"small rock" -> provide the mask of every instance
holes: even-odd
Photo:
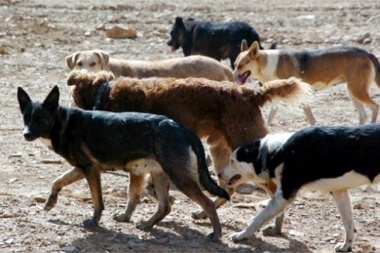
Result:
[[[11,179],[10,179],[8,183],[11,184],[19,180],[17,178],[13,178]]]
[[[106,36],[109,38],[118,39],[132,38],[136,38],[137,37],[137,33],[135,29],[131,28],[129,28],[119,25],[117,25],[112,28],[107,30],[106,32]]]
[[[363,39],[363,42],[361,43],[366,44],[370,44],[372,42],[371,38],[367,38]]]
[[[240,194],[250,194],[256,189],[258,188],[252,184],[246,183],[247,184],[242,184],[238,186],[237,185],[236,192],[238,192]]]
[[[85,37],[90,37],[91,35],[91,31],[86,31],[84,34]]]
[[[38,203],[45,203],[46,202],[46,198],[37,196],[33,198],[35,199],[34,200]]]
[[[3,55],[8,54],[8,53],[3,46],[0,46],[0,55]]]
[[[72,246],[68,245],[70,246],[65,246],[60,248],[61,251],[68,252],[73,252],[77,249],[76,248],[75,246]]]

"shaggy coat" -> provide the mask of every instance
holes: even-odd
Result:
[[[74,71],[68,77],[67,84],[72,87],[72,95],[76,104],[81,108],[91,110],[96,103],[97,109],[119,112],[126,111],[148,112],[165,115],[181,123],[201,137],[206,139],[212,157],[214,168],[218,174],[228,163],[232,150],[244,144],[267,135],[267,130],[262,117],[261,108],[264,104],[277,99],[289,104],[295,104],[304,103],[312,94],[311,86],[306,83],[301,82],[297,79],[280,80],[269,82],[263,87],[256,89],[250,89],[244,86],[239,86],[229,82],[217,82],[199,78],[178,79],[170,78],[152,78],[144,79],[120,78],[113,80],[113,76],[110,72],[85,73],[78,71]],[[268,185],[262,184],[262,188],[269,188],[273,190],[272,183],[268,181]],[[225,201],[220,199],[216,206],[221,205]],[[104,90],[100,99],[99,90]],[[102,88],[106,82],[108,88]],[[234,190],[230,189],[231,195]]]

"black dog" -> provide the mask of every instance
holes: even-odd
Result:
[[[335,250],[341,252],[351,251],[354,237],[356,231],[353,216],[349,190],[363,185],[380,183],[380,124],[368,124],[357,127],[335,126],[316,126],[303,129],[293,134],[273,134],[240,147],[232,153],[230,163],[219,175],[229,186],[234,187],[242,183],[252,180],[257,183],[271,179],[276,182],[278,187],[273,197],[263,211],[256,216],[247,228],[232,235],[232,240],[237,241],[247,239],[262,228],[268,222],[277,216],[275,227],[266,227],[263,232],[268,235],[281,233],[282,218],[284,210],[293,202],[299,189],[318,190],[331,193],[337,205],[345,230],[346,234],[343,242],[336,245]]]
[[[181,17],[176,17],[175,23],[170,30],[171,39],[166,43],[174,51],[182,47],[184,55],[187,56],[197,54],[208,56],[219,61],[228,58],[230,59],[231,66],[234,70],[234,63],[240,52],[240,46],[243,39],[245,39],[250,46],[255,40],[259,43],[261,50],[260,38],[255,29],[248,24],[243,22],[230,22],[220,23],[204,21],[196,21],[190,18],[184,22]]]
[[[24,138],[29,142],[41,137],[56,153],[63,157],[75,168],[55,180],[50,196],[45,205],[45,210],[50,210],[56,203],[58,194],[62,187],[84,178],[89,182],[94,208],[93,218],[84,221],[84,226],[97,226],[104,208],[102,196],[100,177],[101,172],[110,168],[114,168],[128,171],[130,175],[129,198],[127,207],[123,213],[113,217],[119,221],[129,221],[132,214],[139,200],[139,196],[144,185],[144,174],[151,173],[159,203],[157,212],[147,221],[139,223],[138,227],[142,229],[149,229],[165,217],[171,210],[168,194],[170,180],[185,194],[202,207],[211,221],[214,230],[208,237],[213,240],[218,240],[221,236],[221,228],[214,204],[201,190],[198,181],[207,191],[218,196],[229,199],[228,193],[217,185],[211,178],[206,164],[204,151],[202,143],[194,133],[165,116],[145,113],[128,112],[124,113],[117,113],[98,111],[86,111],[81,109],[59,106],[59,89],[55,86],[43,102],[32,102],[29,96],[22,88],[18,88],[17,95],[24,121],[25,127],[23,131]]]

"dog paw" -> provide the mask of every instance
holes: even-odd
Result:
[[[218,241],[221,237],[222,236],[221,234],[217,234],[213,232],[214,233],[209,233],[211,234],[207,235],[207,240],[210,241],[214,242]]]
[[[97,227],[98,225],[98,220],[91,218],[92,219],[87,219],[83,221],[84,228],[85,227],[89,228],[92,227]]]
[[[281,235],[281,229],[280,229],[274,225],[269,225],[262,229],[262,231],[263,235],[268,236],[276,236]]]
[[[154,226],[149,223],[144,221],[139,221],[138,223],[137,221],[136,227],[139,229],[144,230],[148,230],[152,228]]]
[[[192,212],[191,217],[196,220],[205,219],[207,218],[207,216],[203,210],[198,210],[200,211],[196,211]]]
[[[57,198],[55,197],[49,196],[48,200],[45,202],[44,209],[45,211],[49,211],[55,206],[57,202]]]
[[[244,235],[246,234],[243,232],[236,232],[238,233],[233,233],[231,236],[232,241],[236,243],[237,242],[248,239],[248,237]]]
[[[335,247],[335,251],[338,252],[351,252],[352,250],[351,244],[345,243],[338,243]]]
[[[129,222],[131,217],[131,216],[125,213],[114,213],[112,216],[113,219],[119,222]]]

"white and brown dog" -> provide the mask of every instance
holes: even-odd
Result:
[[[103,70],[111,71],[116,77],[120,76],[141,78],[154,77],[173,77],[177,78],[198,77],[209,78],[207,79],[218,81],[234,81],[234,79],[232,70],[225,65],[216,60],[209,57],[201,56],[197,55],[189,57],[176,58],[154,61],[132,60],[126,60],[110,58],[109,53],[102,50],[85,50],[76,52],[66,57],[66,63],[70,70],[81,70],[91,72],[97,72]]]
[[[302,188],[330,192],[338,207],[346,233],[344,242],[337,245],[334,250],[341,252],[351,251],[355,232],[349,189],[368,184],[380,183],[380,150],[378,146],[380,142],[380,124],[367,124],[362,126],[354,127],[333,126],[329,127],[312,126],[299,131],[293,134],[280,134],[268,135],[263,138],[237,148],[231,155],[230,163],[218,176],[231,187],[250,181],[258,183],[270,180],[278,186],[274,195],[262,212],[256,216],[250,225],[240,232],[233,234],[232,239],[236,242],[248,238],[261,229],[267,222],[276,217],[276,226],[267,228],[263,232],[270,234],[280,233],[284,210],[294,201],[298,191]]]
[[[236,80],[241,83],[245,83],[248,77],[252,77],[262,82],[278,79],[288,78],[292,76],[300,78],[304,81],[311,84],[316,91],[341,83],[346,83],[348,92],[359,114],[359,120],[360,124],[364,124],[368,118],[362,104],[367,105],[372,111],[372,117],[371,122],[376,122],[379,109],[379,105],[372,99],[368,93],[370,83],[374,81],[380,88],[380,69],[378,59],[372,54],[362,49],[355,47],[339,46],[307,51],[307,50],[296,51],[284,50],[260,50],[258,43],[253,43],[249,49],[244,40],[241,45],[241,52],[235,62],[235,68],[234,75]],[[316,121],[309,105],[305,105],[303,109],[310,124],[314,125]],[[277,110],[276,106],[272,108],[268,116],[268,123],[271,124]]]

